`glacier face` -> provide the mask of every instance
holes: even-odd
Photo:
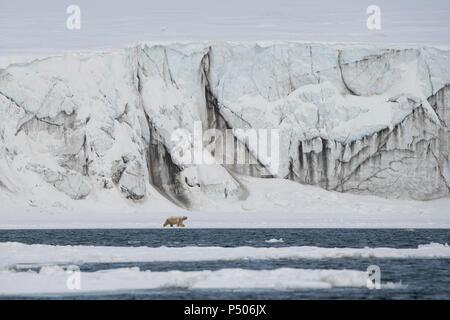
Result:
[[[150,193],[158,192],[181,207],[194,208],[202,196],[232,200],[246,197],[247,192],[235,173],[257,176],[275,176],[338,191],[380,195],[391,198],[410,198],[424,200],[448,196],[450,184],[449,141],[450,52],[432,48],[286,43],[186,43],[165,45],[145,44],[108,53],[74,53],[9,66],[0,72],[0,190],[15,193],[26,192],[30,175],[74,199],[81,199],[115,188],[132,201],[145,201]],[[233,128],[280,129],[279,169],[272,172],[242,137],[235,135],[234,144],[246,147],[246,155],[255,159],[253,165],[183,164],[173,155],[174,145],[170,135],[179,127],[191,131],[196,120],[204,127],[222,130]]]

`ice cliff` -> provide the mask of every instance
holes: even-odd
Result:
[[[183,44],[144,44],[114,52],[100,53],[72,53],[9,66],[0,70],[0,192],[25,193],[36,183],[48,184],[54,192],[61,192],[74,199],[81,199],[114,189],[133,201],[145,201],[150,193],[158,192],[181,207],[192,208],[203,198],[234,200],[245,197],[247,192],[239,180],[240,173],[264,178],[279,177],[338,191],[379,195],[391,198],[409,198],[423,200],[449,196],[450,184],[449,142],[450,138],[450,52],[432,48],[412,47],[286,43],[187,43]],[[174,146],[171,135],[178,127],[192,131],[194,121],[201,121],[204,128],[275,128],[280,130],[279,169],[273,173],[239,135],[234,136],[235,145],[245,146],[247,156],[255,158],[255,163],[249,166],[212,164],[190,165],[179,163],[172,153]]]

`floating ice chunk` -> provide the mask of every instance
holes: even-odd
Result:
[[[277,238],[271,238],[273,239],[265,240],[266,243],[280,243],[284,242],[283,238],[275,239]]]
[[[178,270],[163,272],[141,271],[137,267],[106,270],[94,272],[84,272],[80,273],[81,284],[79,292],[148,289],[181,288],[192,289],[264,289],[281,290],[301,288],[320,289],[325,288],[344,287],[365,288],[367,276],[366,271],[350,270],[317,269],[315,270],[307,269],[283,268],[268,270],[224,269],[213,271],[208,270],[200,271],[190,271],[186,272]],[[45,266],[38,272],[31,271],[27,272],[18,272],[7,270],[0,271],[0,294],[60,293],[75,293],[67,288],[66,283],[68,275],[63,268],[56,266]],[[405,287],[401,284],[387,283],[385,288],[394,288]]]

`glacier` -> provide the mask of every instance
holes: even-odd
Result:
[[[73,200],[97,199],[106,194],[126,199],[131,203],[152,203],[156,198],[190,210],[199,209],[208,199],[213,207],[216,201],[235,202],[250,196],[242,177],[249,176],[271,180],[285,179],[338,192],[372,195],[396,199],[430,200],[449,196],[450,184],[449,142],[450,138],[450,51],[418,46],[301,43],[295,42],[189,42],[165,44],[146,43],[108,52],[75,52],[11,64],[0,70],[0,194],[27,195],[41,187],[45,194],[62,194]],[[234,135],[234,148],[244,147],[247,157],[257,160],[251,165],[225,164],[183,164],[173,155],[174,143],[170,135],[180,127],[192,132],[195,121],[200,121],[205,129],[280,129],[279,169],[274,173],[249,145],[245,137]]]

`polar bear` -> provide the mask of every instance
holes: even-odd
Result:
[[[172,225],[177,225],[179,227],[185,227],[185,225],[183,223],[184,220],[187,220],[187,217],[185,216],[180,217],[172,216],[168,218],[163,225],[163,227],[167,227],[165,226],[169,225],[172,227],[174,226]]]

